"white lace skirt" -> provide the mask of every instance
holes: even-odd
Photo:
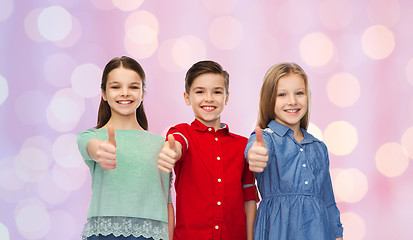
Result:
[[[106,236],[112,234],[117,237],[122,236],[126,237],[131,235],[135,237],[139,237],[142,236],[146,238],[150,238],[151,237],[155,240],[167,240],[169,236],[168,235],[168,223],[149,219],[134,218],[130,217],[92,217],[88,218],[82,233],[82,239],[86,240],[89,236],[102,234],[100,235]]]

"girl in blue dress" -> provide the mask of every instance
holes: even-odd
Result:
[[[326,145],[306,131],[309,121],[309,113],[310,91],[307,76],[301,67],[294,63],[281,63],[270,68],[265,75],[260,94],[258,125],[250,137],[245,152],[245,156],[249,162],[250,170],[255,172],[258,186],[262,199],[257,212],[254,229],[254,240],[326,240],[343,239],[343,229],[340,219],[340,213],[336,205],[329,170],[329,159]]]

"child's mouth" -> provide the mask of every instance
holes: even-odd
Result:
[[[202,109],[209,112],[214,110],[217,108],[213,106],[204,106],[200,108],[202,108]]]
[[[130,100],[120,100],[122,101],[117,101],[118,104],[130,104],[133,102]]]

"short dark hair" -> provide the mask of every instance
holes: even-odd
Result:
[[[228,93],[229,87],[229,73],[224,70],[223,69],[221,65],[216,62],[208,60],[204,60],[206,61],[200,61],[196,63],[187,71],[185,79],[185,90],[189,95],[190,88],[193,83],[194,80],[199,76],[203,74],[210,73],[218,74],[224,77],[225,83],[225,89],[226,93]]]

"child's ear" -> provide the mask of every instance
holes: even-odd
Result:
[[[107,101],[107,99],[105,91],[102,89],[102,99],[105,101]]]
[[[225,106],[226,106],[228,102],[229,98],[229,92],[226,93]]]
[[[187,105],[188,106],[192,105],[191,104],[189,97],[189,94],[186,92],[184,92],[184,98]]]

